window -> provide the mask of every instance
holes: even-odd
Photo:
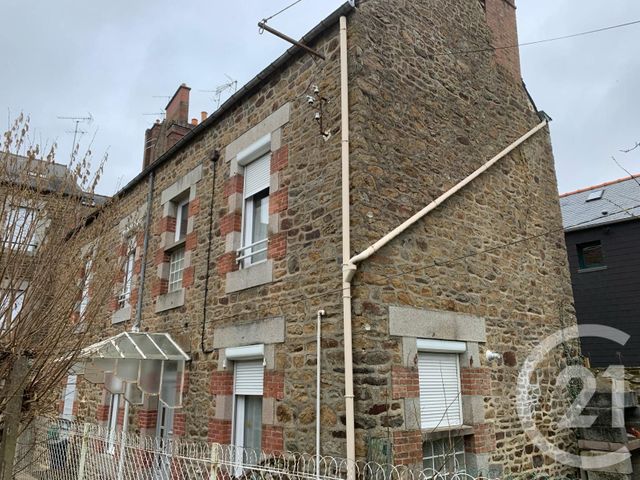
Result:
[[[234,413],[233,442],[236,448],[236,460],[240,463],[247,463],[254,459],[260,458],[262,429],[262,405],[264,374],[263,360],[235,361],[234,376]],[[242,471],[235,473],[241,475]]]
[[[35,250],[36,246],[34,239],[34,232],[35,210],[20,206],[10,206],[5,217],[4,228],[4,243],[13,249],[18,249],[26,246],[27,251],[31,252]]]
[[[244,176],[244,197],[242,235],[242,247],[238,252],[238,260],[243,268],[267,260],[267,254],[269,213],[269,200],[270,168],[271,154],[266,154],[250,163],[245,167]]]
[[[603,198],[604,190],[595,190],[597,191],[592,191],[588,196],[585,202],[589,202],[602,199]]]
[[[434,430],[462,426],[461,392],[458,353],[446,353],[422,351],[418,355],[418,363],[421,423],[422,429]],[[461,342],[441,342],[456,344]]]
[[[84,273],[81,296],[80,304],[79,309],[79,313],[82,320],[86,312],[89,302],[89,292],[92,275],[92,260],[88,259],[85,264]]]
[[[594,268],[605,267],[602,246],[600,241],[594,241],[577,245],[579,267],[581,270]]]
[[[177,202],[176,224],[175,241],[179,241],[185,238],[187,234],[189,203],[187,199],[183,201]]]
[[[168,291],[170,293],[182,289],[184,262],[185,251],[183,247],[175,250],[171,254],[169,268]]]
[[[5,290],[1,292],[2,298],[2,303],[0,307],[0,330],[9,329],[13,327],[13,322],[19,315],[22,309],[24,297],[24,292],[21,290]]]
[[[109,416],[107,426],[107,453],[111,454],[111,455],[115,454],[116,440],[118,420],[118,415],[120,400],[120,394],[111,394],[110,399]]]
[[[63,407],[62,418],[66,420],[72,421],[74,416],[73,414],[73,410],[76,394],[77,375],[69,375],[67,379],[67,383],[64,392]]]
[[[432,474],[442,479],[447,480],[453,479],[455,473],[464,473],[466,467],[465,463],[464,442],[463,437],[453,437],[424,442],[423,447],[423,469],[428,470],[425,472],[427,479]]]
[[[134,240],[132,237],[128,242],[128,249],[125,266],[124,275],[123,287],[121,295],[119,297],[119,308],[123,308],[129,304],[132,288],[134,264],[135,264],[135,256],[136,250]]]

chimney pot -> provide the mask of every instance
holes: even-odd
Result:
[[[207,119],[208,115],[206,111],[202,111],[201,114],[201,122],[203,122]]]
[[[198,125],[198,122],[197,118],[193,118],[191,121],[191,125],[196,126]]]

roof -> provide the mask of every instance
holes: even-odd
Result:
[[[640,175],[623,178],[567,193],[560,196],[560,203],[565,231],[576,231],[609,224],[632,220],[640,218]]]
[[[278,72],[286,66],[289,61],[305,51],[301,47],[294,45],[257,75],[233,95],[205,120],[185,135],[173,146],[140,173],[119,191],[115,196],[120,196],[125,194],[143,180],[152,172],[165,163],[177,152],[188,145],[220,120],[230,110],[270,79],[273,74]],[[339,21],[340,17],[347,15],[356,8],[348,1],[323,20],[304,36],[300,39],[300,43],[308,45],[316,40]]]

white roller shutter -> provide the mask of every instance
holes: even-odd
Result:
[[[244,197],[247,198],[269,187],[270,183],[270,171],[271,155],[267,154],[247,165],[244,172]]]
[[[420,352],[418,359],[419,380],[420,388],[420,407],[422,428],[441,428],[462,425],[461,399],[460,390],[459,363],[457,354],[424,352]]]
[[[234,393],[237,395],[262,396],[263,392],[264,371],[263,360],[253,360],[249,361],[241,361],[235,362],[235,370]]]

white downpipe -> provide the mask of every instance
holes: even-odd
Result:
[[[340,48],[341,82],[341,135],[342,139],[341,150],[342,178],[342,247],[343,269],[343,317],[344,339],[345,389],[346,439],[347,480],[355,480],[355,424],[353,378],[353,373],[351,299],[351,289],[349,273],[350,267],[348,260],[351,254],[350,237],[350,194],[349,149],[349,118],[347,28],[347,19],[343,15],[340,19]]]
[[[322,317],[327,313],[323,310],[319,310],[317,313],[317,343],[316,347],[317,353],[316,393],[316,470],[316,478],[320,479],[321,446],[320,442],[321,424],[321,337]]]
[[[521,137],[466,178],[425,207],[399,226],[363,251],[350,259],[349,263],[352,267],[352,272],[355,273],[356,264],[368,258],[415,223],[440,205],[449,198],[481,175],[499,161],[547,125],[549,121],[545,120]]]

